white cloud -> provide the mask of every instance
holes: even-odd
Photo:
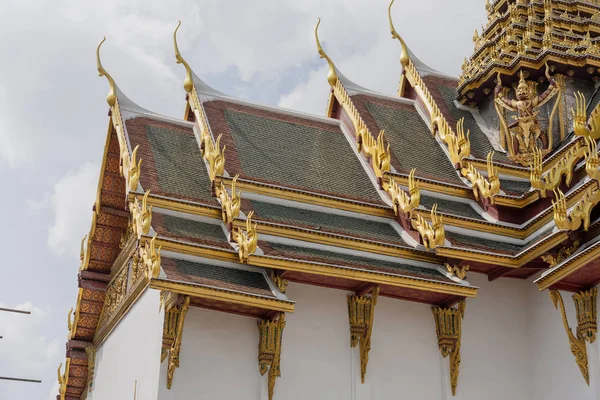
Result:
[[[89,230],[91,211],[97,190],[99,167],[91,163],[86,163],[75,172],[69,173],[58,181],[54,186],[51,201],[51,205],[54,216],[54,220],[48,231],[48,247],[55,255],[60,256],[66,253],[71,255],[78,254],[78,249],[81,239]]]

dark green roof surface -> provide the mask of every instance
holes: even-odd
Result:
[[[379,204],[384,204],[380,196],[338,125],[299,117],[271,110],[266,110],[223,101],[212,101],[204,104],[211,127],[214,132],[224,133],[223,144],[227,145],[226,156],[227,161],[226,170],[233,175],[239,173],[242,177],[292,188]]]
[[[284,224],[313,229],[337,233],[350,236],[354,236],[363,239],[373,240],[402,245],[405,243],[391,225],[387,223],[373,221],[330,214],[322,212],[289,207],[275,204],[256,201],[250,201],[257,216],[257,220],[267,220]]]
[[[530,182],[526,181],[520,181],[504,179],[500,179],[500,185],[501,189],[505,191],[507,194],[511,194],[520,195],[528,191],[531,187]]]
[[[265,296],[275,297],[270,288],[263,273],[245,270],[194,262],[178,259],[163,258],[161,263],[167,277],[170,280],[220,288],[225,289],[238,291]]]
[[[455,283],[435,269],[419,267],[397,263],[377,260],[368,258],[315,249],[293,246],[270,242],[260,242],[259,245],[266,255],[278,257],[336,265],[368,270],[372,270],[387,273],[403,275],[425,279],[435,280],[450,283]]]
[[[446,237],[454,246],[483,251],[489,250],[498,253],[502,253],[514,255],[531,245],[531,243],[521,245],[485,239],[480,237],[463,235],[453,232],[445,231]]]
[[[138,156],[142,159],[142,173],[140,181],[145,191],[150,189],[152,193],[172,197],[207,203],[213,205],[218,203],[211,193],[211,183],[191,126],[153,120],[146,117],[136,117],[125,122],[132,147],[140,145]]]
[[[152,225],[159,235],[170,238],[222,247],[231,249],[221,225],[211,224],[161,213],[154,210],[153,215]]]
[[[463,185],[450,161],[444,151],[431,133],[429,129],[416,110],[400,103],[394,106],[392,101],[385,102],[361,95],[365,100],[364,104],[379,129],[371,133],[377,135],[380,129],[385,130],[385,137],[389,141],[391,150],[393,154],[392,163],[397,170],[406,172],[415,167],[417,176],[441,179],[446,181]]]
[[[474,219],[479,220],[486,220],[482,216],[473,209],[469,204],[443,199],[428,196],[421,194],[420,200],[421,198],[420,204],[430,210],[434,204],[438,203],[438,211],[443,213],[465,217]]]

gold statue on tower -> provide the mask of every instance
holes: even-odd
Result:
[[[520,71],[520,80],[518,85],[515,89],[516,99],[509,98],[502,92],[505,92],[499,72],[497,76],[497,85],[495,89],[495,103],[501,125],[500,140],[501,146],[507,150],[509,158],[524,165],[529,165],[533,159],[534,151],[539,148],[546,155],[552,148],[552,123],[549,124],[549,129],[542,129],[538,116],[540,107],[559,93],[559,86],[554,78],[549,75],[549,68],[546,63],[546,76],[551,85],[541,94],[536,96],[534,83],[526,81],[524,71]],[[502,108],[517,113],[512,124],[507,125]],[[554,115],[553,111],[550,120]]]

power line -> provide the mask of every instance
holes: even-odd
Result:
[[[18,381],[25,382],[36,383],[40,383],[43,381],[39,380],[29,379],[22,378],[4,377],[0,376],[0,380]]]
[[[0,311],[12,312],[15,313],[27,314],[31,314],[31,311],[22,310],[14,309],[4,308],[0,307]]]

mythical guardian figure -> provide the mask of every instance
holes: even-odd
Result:
[[[533,91],[526,79],[522,70],[520,74],[520,81],[515,90],[516,99],[505,97],[500,74],[497,77],[497,85],[495,89],[495,100],[501,123],[501,144],[508,152],[510,158],[527,166],[533,158],[534,150],[539,147],[546,154],[551,150],[552,144],[551,131],[543,130],[540,125],[538,116],[540,107],[556,95],[559,91],[558,85],[555,79],[549,75],[549,67],[546,63],[546,76],[551,85],[540,95],[534,96]],[[507,126],[503,113],[498,106],[517,114],[513,123]]]

